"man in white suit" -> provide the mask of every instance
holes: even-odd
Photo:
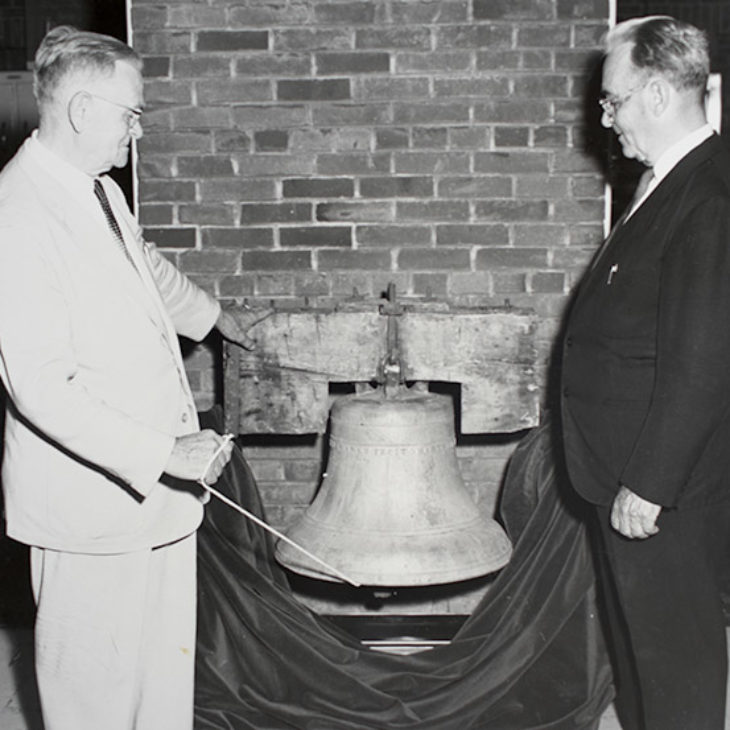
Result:
[[[103,173],[127,163],[130,141],[141,136],[143,96],[140,58],[130,47],[110,37],[59,27],[48,32],[35,57],[35,89],[40,115],[39,126],[0,175],[0,373],[8,394],[3,481],[8,535],[31,546],[32,584],[37,605],[36,670],[46,730],[186,730],[192,727],[195,632],[195,532],[202,519],[203,489],[181,488],[179,480],[215,482],[230,457],[231,446],[215,432],[200,430],[178,343],[178,334],[200,341],[215,325],[225,337],[251,347],[245,328],[146,242],[117,185]]]

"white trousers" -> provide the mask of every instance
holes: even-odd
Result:
[[[45,730],[191,730],[193,726],[193,698],[196,614],[195,534],[168,546],[126,554],[106,555],[75,554],[31,547],[31,575],[37,610],[35,633],[36,671]]]

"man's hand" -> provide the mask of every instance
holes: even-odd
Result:
[[[247,331],[253,326],[259,322],[267,318],[273,314],[273,309],[255,309],[247,310],[245,309],[239,310],[235,316],[228,310],[222,309],[216,323],[216,327],[225,339],[239,345],[248,350],[255,348],[255,341],[248,336]]]
[[[203,479],[208,485],[216,482],[225,466],[231,458],[233,444],[212,430],[208,429],[203,431],[177,437],[165,469],[165,473],[178,478],[193,481]],[[213,459],[214,453],[226,442],[218,455]]]
[[[611,515],[611,523],[612,527],[627,538],[636,539],[645,539],[657,533],[660,529],[655,525],[662,506],[644,499],[625,486],[621,487],[614,500]]]

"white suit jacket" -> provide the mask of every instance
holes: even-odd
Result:
[[[220,310],[218,303],[194,284],[144,240],[119,188],[110,178],[102,179],[136,267],[132,267],[119,250],[91,190],[92,180],[53,155],[32,136],[0,174],[0,372],[9,396],[2,477],[8,534],[19,541],[46,548],[89,553],[125,552],[164,544],[194,532],[202,518],[202,504],[196,496],[158,483],[176,437],[199,429],[196,410],[183,365],[177,333],[199,341],[212,328]]]

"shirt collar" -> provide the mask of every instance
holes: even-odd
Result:
[[[680,160],[714,134],[714,130],[708,122],[701,127],[689,134],[666,150],[659,158],[653,167],[654,179],[651,187],[655,187],[677,164]]]
[[[32,154],[42,166],[46,172],[71,193],[84,200],[88,200],[89,196],[93,196],[93,184],[94,178],[66,161],[42,143],[38,137],[38,130],[34,130],[28,141],[29,148]]]

